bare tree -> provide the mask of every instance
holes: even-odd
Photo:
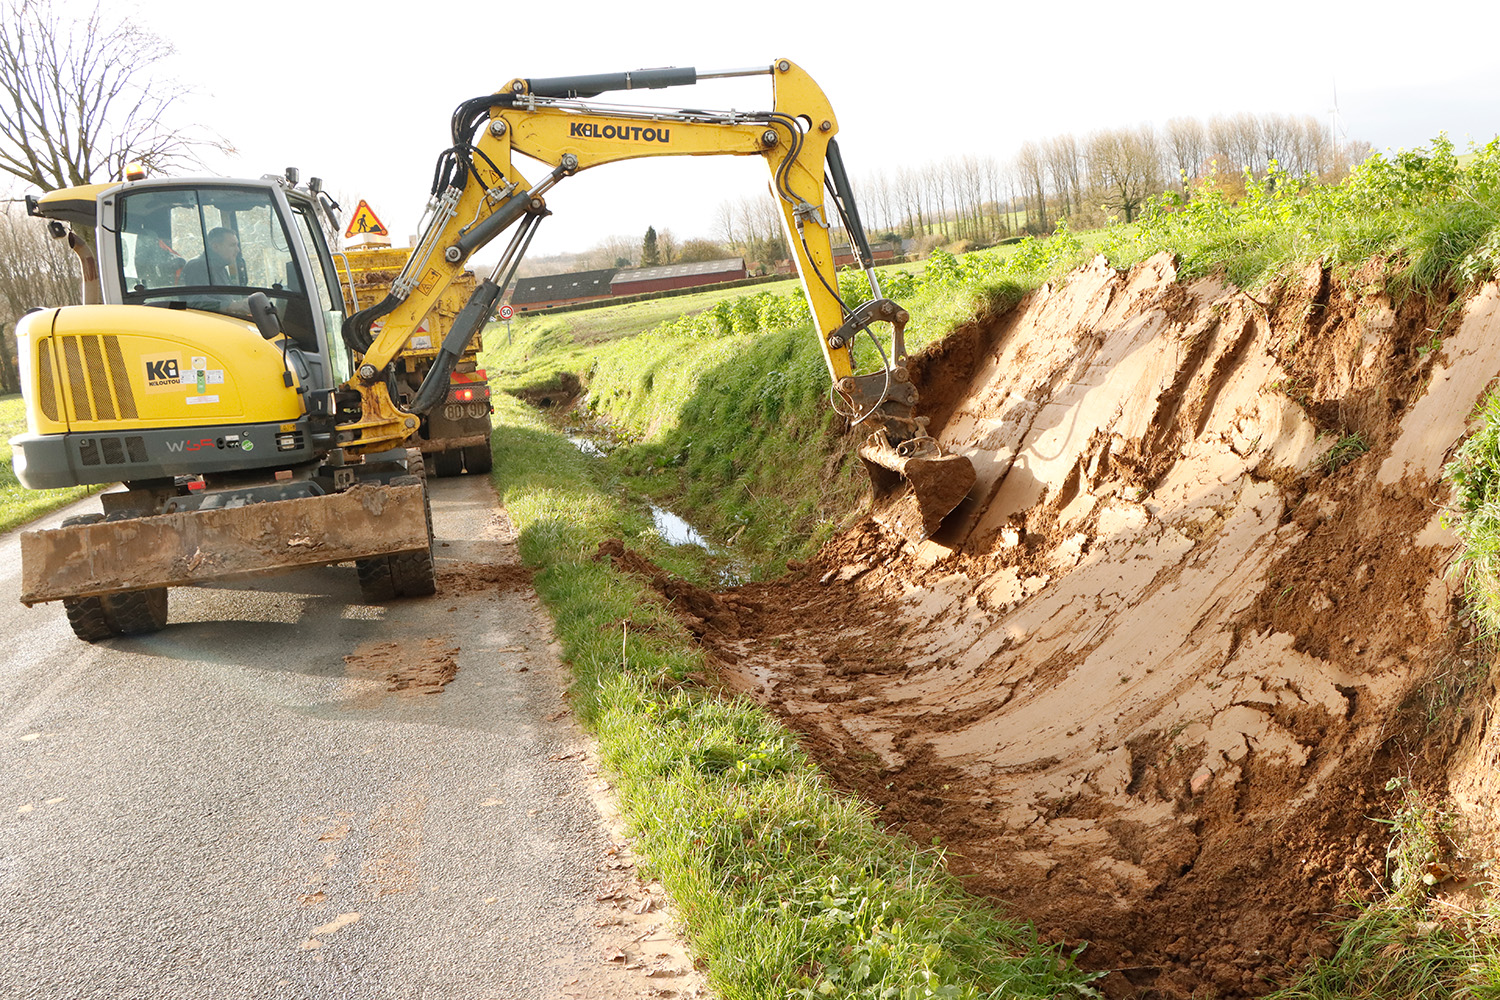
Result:
[[[713,236],[727,247],[736,248],[741,247],[740,232],[737,221],[738,214],[734,202],[726,200],[720,203],[715,212],[714,219]]]
[[[1124,213],[1126,223],[1132,222],[1136,212],[1148,197],[1161,191],[1159,143],[1153,128],[1147,124],[1137,128],[1104,130],[1093,133],[1088,141],[1086,154],[1093,183],[1100,191],[1106,205]]]
[[[169,112],[189,91],[157,73],[157,66],[173,52],[172,45],[128,20],[106,18],[101,4],[75,24],[55,11],[52,0],[0,0],[0,169],[45,191],[120,176],[127,161],[140,160],[150,169],[184,162],[195,163],[202,148],[227,148],[222,139],[169,126]]]
[[[76,301],[78,286],[70,253],[60,242],[52,240],[34,220],[26,218],[18,208],[11,206],[0,213],[0,392],[12,393],[20,390],[14,363],[15,353],[14,327],[19,317],[34,307],[65,305]]]
[[[1208,143],[1204,127],[1198,119],[1190,117],[1175,117],[1166,121],[1164,133],[1164,149],[1171,162],[1167,165],[1186,191],[1190,181],[1196,179],[1208,155]]]
[[[665,228],[658,233],[658,243],[660,263],[664,265],[677,262],[680,252],[679,241],[670,229]]]
[[[1070,132],[1046,140],[1042,145],[1046,168],[1058,199],[1060,213],[1067,214],[1078,211],[1082,205],[1082,190],[1079,147],[1076,138]]]
[[[1265,166],[1261,153],[1262,149],[1260,137],[1261,124],[1254,114],[1242,112],[1229,116],[1215,116],[1209,123],[1209,135],[1213,154],[1227,158],[1227,162],[1220,162],[1220,170],[1235,173],[1248,169],[1253,173],[1259,173]]]
[[[1029,217],[1024,228],[1039,234],[1049,231],[1046,201],[1046,172],[1045,157],[1039,145],[1033,141],[1027,141],[1021,146],[1015,161],[1015,167],[1021,187],[1026,193]]]

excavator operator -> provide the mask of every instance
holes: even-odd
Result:
[[[229,228],[219,227],[208,232],[204,254],[191,260],[183,267],[180,278],[180,284],[188,286],[203,285],[241,285],[245,283],[237,274],[237,263],[240,251],[239,237]]]

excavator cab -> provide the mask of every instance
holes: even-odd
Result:
[[[30,202],[32,215],[96,228],[101,304],[37,311],[23,318],[17,329],[21,368],[28,391],[28,432],[14,440],[17,477],[31,489],[292,467],[316,462],[332,446],[334,390],[349,377],[350,359],[340,335],[343,305],[315,194],[273,177],[256,180],[150,180],[51,192]]]
[[[263,294],[273,309],[302,384],[309,390],[328,390],[346,380],[349,372],[347,352],[337,336],[343,320],[339,278],[312,199],[276,181],[197,183],[138,182],[102,199],[99,210],[102,223],[114,238],[100,241],[105,301],[173,309],[192,309],[256,323],[249,297]]]

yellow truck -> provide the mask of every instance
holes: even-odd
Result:
[[[490,391],[477,357],[482,346],[480,333],[475,333],[450,375],[447,397],[423,415],[418,433],[407,445],[421,450],[429,474],[444,477],[462,473],[485,474],[491,470],[490,434],[492,429]],[[474,273],[465,270],[452,281],[424,320],[414,328],[394,369],[399,395],[411,399],[431,368],[455,317],[476,289]],[[411,248],[371,247],[351,248],[335,256],[348,315],[376,305],[388,295],[392,284],[410,261]],[[379,332],[380,320],[372,324],[372,332]]]

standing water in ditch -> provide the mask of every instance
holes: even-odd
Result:
[[[744,581],[746,574],[732,554],[712,544],[693,525],[676,513],[648,501],[647,506],[651,514],[655,530],[665,543],[671,546],[689,545],[701,548],[711,560],[716,573],[715,584],[724,587],[736,586]],[[576,427],[570,427],[567,434],[569,442],[586,455],[601,459],[606,458],[608,453],[598,440],[588,436]]]

